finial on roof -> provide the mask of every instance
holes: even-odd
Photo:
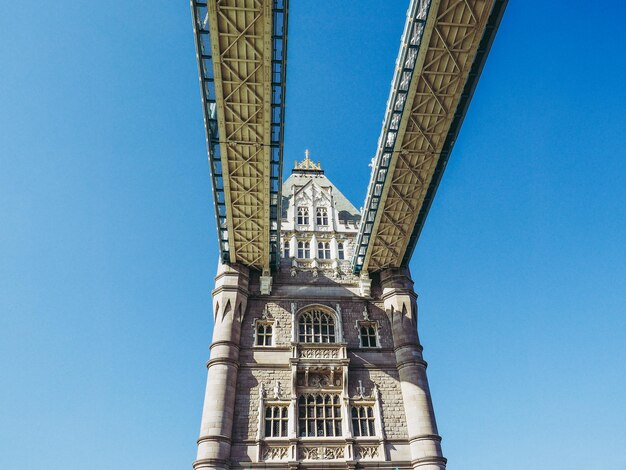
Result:
[[[321,164],[319,161],[316,165],[312,160],[311,162],[309,155],[311,154],[307,148],[305,151],[305,159],[299,163],[296,160],[294,170],[310,170],[321,171]]]

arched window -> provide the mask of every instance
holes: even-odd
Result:
[[[309,223],[309,211],[307,207],[302,207],[302,206],[297,208],[297,224],[302,225],[308,225]]]
[[[288,241],[284,241],[283,246],[283,254],[284,258],[289,258],[290,256],[290,242]]]
[[[327,209],[325,208],[317,208],[316,211],[316,221],[317,225],[326,226],[328,225],[328,216]]]
[[[300,397],[298,401],[298,415],[299,433],[300,437],[333,437],[342,435],[341,414],[341,408],[340,399],[337,394],[307,394]]]
[[[345,259],[344,245],[341,241],[337,246],[338,254],[338,258],[341,260]]]
[[[336,341],[335,328],[335,322],[333,316],[320,310],[311,310],[300,313],[299,322],[299,341],[306,343],[333,343]]]
[[[320,259],[330,259],[331,255],[330,250],[330,244],[327,242],[319,242],[318,245],[317,257]]]
[[[303,259],[310,258],[310,242],[306,241],[306,242],[302,241],[298,242],[298,258]]]

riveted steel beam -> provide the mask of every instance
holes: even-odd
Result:
[[[354,272],[375,271],[408,264],[470,101],[507,2],[502,0],[413,0],[410,5],[382,130],[373,164],[353,261]]]
[[[225,0],[209,1],[191,0],[191,6],[201,87],[205,126],[221,257],[224,262],[239,263],[268,272],[278,261],[278,243],[280,219],[285,97],[288,0]]]

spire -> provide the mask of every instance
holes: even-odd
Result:
[[[310,158],[310,153],[307,148],[305,151],[305,159],[301,162],[295,161],[294,171],[323,171],[321,167],[321,163],[319,161],[316,165]]]

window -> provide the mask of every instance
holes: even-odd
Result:
[[[352,429],[354,437],[360,437],[375,436],[375,431],[373,407],[371,406],[353,406],[351,411],[352,421]]]
[[[317,208],[316,213],[316,224],[318,225],[327,226],[328,224],[328,218],[327,209],[325,208]]]
[[[265,410],[265,437],[287,437],[288,433],[288,406],[267,406]]]
[[[299,318],[299,341],[307,343],[333,343],[336,341],[335,336],[335,325],[333,317],[329,314],[318,310],[313,310],[302,313]]]
[[[283,246],[283,250],[284,258],[289,258],[290,256],[290,245],[289,241],[284,241]]]
[[[269,322],[257,322],[256,327],[256,346],[272,346],[273,323]]]
[[[373,348],[378,346],[377,340],[377,336],[376,331],[377,329],[375,324],[361,324],[360,328],[360,332],[361,346],[366,348],[370,347]]]
[[[298,242],[298,258],[304,259],[306,258],[310,258],[310,242],[304,242],[300,241],[302,242]]]
[[[318,245],[317,253],[317,257],[320,259],[330,259],[331,255],[330,248],[330,244],[327,242],[319,242]]]
[[[302,225],[308,225],[309,223],[309,211],[307,207],[298,207],[297,210],[297,224]]]
[[[337,246],[338,252],[338,258],[341,260],[345,259],[344,246],[344,244],[340,242]]]
[[[298,403],[299,433],[300,437],[330,437],[342,435],[341,408],[339,396],[335,394],[308,394],[300,397]]]

